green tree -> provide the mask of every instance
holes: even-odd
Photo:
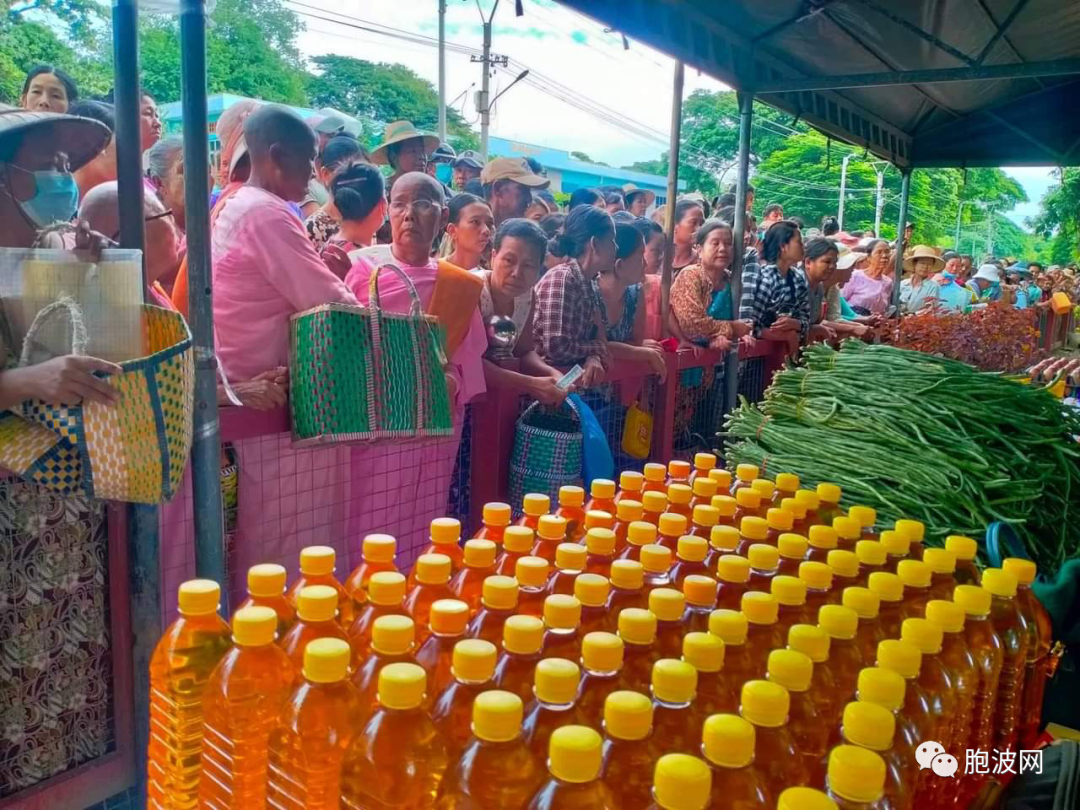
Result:
[[[1040,211],[1033,223],[1038,233],[1050,241],[1051,245],[1049,258],[1054,263],[1061,264],[1076,260],[1080,253],[1080,168],[1069,167],[1056,170],[1057,183],[1046,192],[1040,202]]]
[[[608,166],[609,164],[591,158],[588,154],[581,151],[571,151],[569,154],[571,158],[580,161],[597,165]]]

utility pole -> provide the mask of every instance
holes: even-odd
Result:
[[[960,244],[961,218],[964,205],[969,203],[966,201],[959,201],[954,241],[955,249],[959,252],[961,249]]]
[[[438,123],[438,136],[441,142],[445,143],[447,135],[446,114],[446,47],[445,32],[446,0],[439,0],[438,18],[439,22],[438,63],[438,84],[439,100]]]
[[[874,230],[875,237],[880,237],[880,226],[883,207],[883,190],[884,168],[876,170],[877,174],[875,223]],[[897,240],[902,239],[902,230]]]
[[[988,210],[988,222],[987,233],[986,252],[987,256],[993,256],[993,219],[994,211],[991,206]]]
[[[491,13],[486,19],[481,11],[483,26],[483,52],[481,57],[472,54],[469,61],[482,63],[482,86],[477,96],[476,105],[480,114],[481,124],[481,160],[486,162],[488,158],[488,152],[490,117],[490,77],[493,65],[498,64],[504,67],[508,67],[508,57],[504,55],[495,55],[491,54],[492,22],[499,5],[500,0],[495,0]]]
[[[844,212],[845,206],[846,180],[848,164],[854,154],[849,153],[845,155],[842,161],[842,167],[840,185],[838,215],[837,219],[840,231],[843,231]]]

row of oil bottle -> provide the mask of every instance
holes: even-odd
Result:
[[[965,751],[1016,748],[1018,736],[1038,727],[1050,638],[1049,619],[1028,588],[1036,572],[1028,560],[1012,560],[979,576],[975,540],[951,536],[944,549],[922,548],[922,525],[908,520],[878,534],[874,510],[856,506],[843,515],[836,486],[802,491],[793,475],[762,482],[753,467],[739,466],[734,484],[709,455],[699,453],[693,470],[679,462],[622,475],[620,483],[594,480],[589,503],[580,487],[562,488],[554,515],[546,496],[525,496],[525,518],[513,527],[508,505],[487,504],[481,531],[461,548],[458,522],[442,518],[431,525],[431,544],[406,578],[395,569],[396,542],[385,534],[365,537],[362,563],[342,585],[335,579],[333,549],[312,546],[301,553],[301,575],[286,594],[284,568],[262,564],[249,570],[249,598],[234,615],[232,632],[217,615],[217,584],[196,580],[181,586],[180,617],[163,636],[151,664],[150,806],[323,808],[655,806],[669,810],[711,807],[963,807],[979,791],[986,776],[932,780],[931,771],[916,771],[915,746],[933,739],[962,761]],[[826,794],[785,786],[825,787]]]

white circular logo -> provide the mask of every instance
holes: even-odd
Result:
[[[931,768],[933,760],[937,755],[945,752],[944,747],[939,743],[935,741],[928,741],[920,744],[915,751],[916,758],[921,770],[927,768]]]
[[[952,777],[958,769],[958,762],[955,757],[947,753],[940,753],[934,757],[931,764],[932,770],[937,776],[944,777]]]

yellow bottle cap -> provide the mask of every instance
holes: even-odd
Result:
[[[735,498],[737,506],[741,507],[744,509],[756,510],[760,508],[761,502],[761,497],[760,493],[753,489],[745,487],[736,491]]]
[[[717,455],[705,452],[697,452],[694,457],[694,467],[698,470],[707,473],[716,467],[717,463]]]
[[[808,549],[808,542],[807,538],[801,535],[792,533],[784,533],[779,536],[778,541],[778,551],[780,556],[790,559],[797,559],[801,560],[805,556]]]
[[[469,607],[465,602],[455,599],[441,599],[433,602],[430,609],[429,625],[432,632],[439,635],[456,636],[464,633],[469,619]]]
[[[819,610],[819,626],[829,634],[832,639],[848,640],[853,639],[857,633],[858,623],[858,617],[854,610],[840,605],[823,605]]]
[[[505,551],[521,554],[530,551],[534,544],[535,540],[533,530],[525,526],[509,526],[504,530],[503,543],[503,547]]]
[[[910,618],[903,621],[901,631],[901,639],[914,645],[925,655],[937,654],[942,650],[944,629],[937,623],[925,618]]]
[[[511,508],[509,504],[498,502],[490,502],[483,505],[482,516],[483,523],[488,526],[499,527],[504,527],[509,525],[511,520]]]
[[[220,586],[216,582],[206,579],[194,579],[183,582],[178,589],[178,609],[181,614],[188,616],[208,615],[217,611],[220,595]]]
[[[611,499],[615,497],[616,491],[616,485],[615,481],[609,479],[597,478],[592,481],[590,487],[590,493],[592,498],[607,499]]]
[[[963,608],[967,616],[981,617],[989,614],[992,601],[992,597],[989,591],[979,586],[973,585],[959,585],[954,590],[954,601]]]
[[[609,737],[624,740],[644,740],[652,729],[653,705],[650,699],[637,691],[620,690],[609,694],[605,700],[604,709],[604,730]]]
[[[597,509],[587,510],[584,523],[586,531],[598,528],[610,530],[614,524],[614,519],[610,512]]]
[[[655,483],[665,481],[667,476],[667,469],[664,464],[654,463],[648,463],[644,465],[643,472],[644,480]]]
[[[560,570],[567,571],[579,571],[584,569],[587,561],[587,549],[578,543],[564,542],[558,545],[556,549],[555,567]]]
[[[263,646],[273,643],[277,631],[278,619],[276,612],[271,608],[263,606],[252,606],[238,609],[232,618],[232,637],[235,644],[242,646]]]
[[[717,508],[707,504],[698,504],[693,511],[693,523],[697,525],[710,528],[717,525],[720,518],[720,514]],[[694,484],[697,485],[698,481],[704,482],[706,479],[698,479]]]
[[[833,571],[827,564],[816,561],[805,561],[799,564],[799,578],[805,582],[808,589],[819,590],[828,590],[832,587]]]
[[[617,518],[620,522],[629,523],[641,521],[643,514],[643,505],[640,501],[628,499],[625,499],[618,502],[616,509]]]
[[[449,582],[451,575],[451,560],[449,556],[441,553],[430,553],[420,555],[417,559],[415,566],[415,577],[417,582],[430,585],[441,585]],[[378,575],[372,575],[372,581]]]
[[[456,643],[453,648],[451,672],[457,680],[476,683],[486,682],[493,677],[497,654],[494,644],[482,639],[464,639]]]
[[[583,507],[585,496],[585,492],[582,487],[569,485],[560,487],[558,496],[558,500],[560,507]]]
[[[623,641],[616,634],[596,631],[586,634],[582,640],[582,663],[585,669],[597,672],[613,672],[621,669],[623,663],[624,649]]]
[[[407,616],[393,614],[377,617],[372,626],[371,647],[373,651],[385,655],[402,655],[408,652],[413,646],[415,642],[415,623]]]
[[[640,562],[629,560],[616,560],[611,564],[610,573],[610,586],[626,590],[636,590],[643,587],[644,579],[644,569]]]
[[[781,508],[770,508],[767,512],[767,526],[771,529],[783,532],[790,532],[793,526],[794,516],[792,512]]]
[[[703,477],[698,477],[693,484],[693,495],[696,497],[706,498],[710,500],[717,494],[717,483],[711,479]]]
[[[507,618],[503,626],[503,633],[502,646],[507,652],[523,655],[528,655],[538,653],[542,646],[544,631],[543,622],[537,617],[526,615],[514,615]]]
[[[891,669],[906,679],[912,679],[918,676],[921,666],[922,654],[919,649],[908,641],[893,639],[889,639],[879,642],[877,650],[877,666]]]
[[[644,476],[639,472],[627,470],[620,473],[619,486],[624,493],[629,492],[639,492],[642,488],[644,480]]]
[[[385,708],[396,710],[406,710],[416,708],[423,702],[426,685],[426,673],[420,666],[410,663],[400,662],[386,665],[379,671],[377,693],[377,701]]]
[[[657,490],[652,490],[643,493],[642,498],[643,510],[652,513],[663,513],[667,506],[668,501],[665,493]]]
[[[814,525],[809,528],[808,535],[808,544],[815,548],[830,550],[838,547],[839,534],[836,528],[820,525]],[[835,520],[842,520],[842,518],[838,518]]]
[[[876,802],[883,796],[886,768],[884,760],[876,753],[867,749],[852,745],[839,745],[829,755],[828,774],[828,784],[832,792],[839,797],[852,802],[870,804]]]
[[[668,512],[661,515],[658,522],[659,530],[660,534],[673,537],[677,537],[686,533],[688,529],[688,522],[686,517],[681,514]]]
[[[888,530],[881,532],[880,541],[885,547],[888,554],[892,556],[905,556],[909,553],[911,538],[908,536],[894,530]]]
[[[741,717],[731,714],[714,714],[706,719],[703,726],[703,753],[710,762],[719,767],[739,769],[748,766],[754,759],[756,734],[753,725]]]
[[[806,655],[798,651],[789,649],[776,649],[769,653],[767,664],[768,679],[782,686],[790,692],[804,692],[809,689],[813,673],[813,661]]]
[[[618,614],[618,636],[627,644],[650,645],[655,640],[657,627],[656,616],[647,610],[639,608],[625,608]]]
[[[684,479],[688,478],[691,472],[691,466],[689,462],[684,460],[671,460],[668,465],[668,472],[671,477],[677,479]]]
[[[552,776],[561,781],[573,784],[581,784],[593,781],[599,777],[602,761],[602,739],[596,731],[585,726],[575,725],[568,725],[557,728],[550,737],[548,767]]]
[[[606,577],[592,573],[583,573],[576,578],[574,584],[574,595],[583,606],[596,607],[601,607],[606,604],[610,590],[610,583]]]
[[[614,532],[608,528],[589,528],[586,534],[585,539],[587,551],[591,554],[601,555],[605,556],[613,554],[616,543],[616,537]]]
[[[472,713],[472,731],[476,738],[490,742],[507,742],[515,739],[520,735],[523,716],[523,706],[521,698],[516,694],[501,690],[490,690],[479,693],[474,699]]]
[[[487,608],[499,610],[513,610],[518,605],[518,583],[513,577],[497,575],[493,575],[485,578],[482,585],[482,604]]]
[[[747,516],[742,519],[740,525],[740,534],[747,539],[758,541],[765,540],[768,534],[769,526],[766,520],[753,516]],[[739,490],[742,492],[746,490]]]
[[[258,564],[249,568],[247,578],[248,592],[251,597],[272,597],[281,596],[284,592],[286,584],[286,570],[283,566],[275,564]],[[207,611],[203,611],[208,613],[216,610],[216,603]]]
[[[774,682],[762,680],[752,680],[744,683],[741,693],[740,713],[743,718],[757,726],[773,728],[780,727],[787,721],[790,705],[790,695],[785,688]]]
[[[946,549],[954,553],[958,561],[970,561],[975,559],[978,551],[978,543],[972,538],[966,536],[956,535],[951,535],[946,538]]]
[[[711,612],[709,619],[709,632],[722,640],[726,646],[741,646],[746,642],[748,631],[748,622],[746,616],[738,611],[726,609],[719,609]]]
[[[735,527],[727,525],[716,525],[710,531],[710,546],[715,549],[725,552],[734,552],[737,547],[740,540],[740,536],[738,531]]]
[[[879,705],[891,712],[899,711],[904,704],[906,689],[906,683],[903,676],[891,669],[880,667],[866,667],[861,670],[858,677],[857,688],[858,700]]]
[[[813,663],[823,663],[828,659],[831,643],[831,637],[821,628],[813,625],[803,624],[796,624],[791,626],[788,633],[788,648],[805,654]]]
[[[534,693],[538,701],[555,704],[567,704],[573,702],[576,696],[580,682],[580,670],[577,664],[563,658],[549,658],[537,662],[534,674]]]
[[[663,755],[657,760],[654,771],[653,794],[657,807],[661,810],[704,810],[709,800],[712,782],[712,774],[705,762],[699,758],[691,755],[675,753]]]
[[[300,570],[303,574],[314,575],[324,575],[333,573],[335,565],[336,554],[334,548],[327,546],[309,546],[300,551]]]
[[[778,612],[779,602],[770,594],[757,591],[750,591],[742,595],[741,604],[741,611],[746,617],[750,624],[764,625],[774,624],[778,619]]]
[[[721,517],[725,517],[729,518],[734,515],[738,505],[736,499],[728,495],[716,495],[710,501],[710,505],[717,509]]]
[[[926,607],[926,618],[940,626],[945,633],[957,633],[963,631],[966,615],[963,608],[954,602],[942,600],[931,600]]]
[[[835,549],[828,552],[827,559],[827,563],[832,570],[835,576],[849,579],[857,577],[859,570],[859,560],[855,553],[851,551],[839,549]]]
[[[799,606],[805,604],[806,598],[806,584],[798,578],[786,575],[773,576],[770,586],[770,591],[780,605],[789,606]]]
[[[844,589],[842,596],[842,606],[852,609],[860,619],[872,619],[878,616],[880,608],[880,598],[875,592],[865,587],[852,586]]]
[[[708,543],[705,539],[692,535],[682,535],[677,542],[677,557],[682,560],[693,562],[700,562],[705,559],[708,549]]]
[[[811,528],[811,545],[815,545],[814,540],[814,529],[818,529],[826,544],[830,543],[828,538],[830,534],[835,542],[837,537],[850,541],[857,540],[861,535],[862,526],[858,520],[851,516],[839,516],[834,518],[832,527],[816,526]],[[820,547],[832,547],[837,544],[831,541],[831,545],[825,545]]]
[[[644,546],[655,542],[657,535],[657,527],[648,522],[640,521],[635,521],[628,526],[627,535],[627,540],[630,545],[639,546]]]
[[[780,553],[777,547],[765,544],[755,543],[750,546],[747,553],[747,558],[751,568],[761,571],[773,571],[778,567]]]
[[[906,587],[915,588],[928,588],[931,582],[932,572],[927,564],[919,560],[906,559],[899,562],[897,569],[897,574]]]
[[[548,495],[537,493],[524,494],[523,501],[523,513],[531,517],[539,517],[550,513],[550,499]]]
[[[315,683],[332,683],[342,681],[348,673],[351,651],[350,645],[342,639],[327,637],[311,640],[304,649],[303,660],[303,675],[306,680]]]
[[[866,528],[873,527],[877,519],[877,514],[875,509],[867,506],[857,505],[849,508],[848,516],[857,521],[861,528]]]
[[[562,594],[552,594],[545,599],[543,609],[545,625],[549,628],[560,629],[572,629],[579,626],[581,617],[581,603],[576,597]]]
[[[847,704],[843,712],[842,727],[844,739],[849,743],[876,751],[887,751],[892,745],[895,729],[895,718],[891,710],[874,702],[862,701],[855,701]]]
[[[931,570],[932,574],[951,574],[955,572],[956,564],[956,557],[954,553],[945,549],[937,548],[926,548],[923,553],[923,561]]]
[[[431,541],[435,544],[457,544],[461,537],[461,524],[457,519],[446,517],[433,519],[430,525],[430,533]]]
[[[755,465],[743,463],[736,466],[736,476],[738,480],[745,483],[749,483],[757,479],[759,472],[759,468]]]
[[[812,490],[801,489],[794,493],[795,500],[807,510],[818,510],[821,505],[821,499],[817,493]]]
[[[536,588],[546,584],[551,568],[543,557],[525,556],[518,559],[515,564],[515,578],[520,586]]]
[[[703,575],[688,575],[683,582],[683,593],[687,603],[699,607],[713,607],[716,601],[718,584],[713,578]]]
[[[688,663],[700,672],[716,673],[722,669],[725,649],[723,641],[717,636],[704,632],[690,632],[683,637],[682,650],[682,660]]]
[[[717,562],[717,576],[719,580],[731,583],[745,583],[749,580],[750,564],[747,558],[731,554],[725,554],[720,556]]]
[[[897,575],[887,572],[872,572],[868,581],[868,588],[879,597],[880,602],[900,602],[903,597],[903,583]]]
[[[842,496],[842,490],[839,486],[829,483],[819,483],[816,489],[816,493],[819,497],[822,503],[833,505],[839,504]]]
[[[698,676],[695,668],[684,661],[667,658],[663,658],[656,661],[653,666],[651,680],[653,697],[658,700],[669,703],[686,703],[692,701],[696,693]]]
[[[794,493],[798,491],[800,486],[800,480],[797,475],[790,473],[778,473],[775,477],[775,483],[776,489],[786,493]]]
[[[777,805],[777,810],[838,810],[838,806],[834,800],[819,790],[806,787],[786,788],[780,795]]]
[[[639,559],[646,572],[651,573],[662,573],[667,572],[671,565],[672,556],[669,548],[656,544],[650,544],[641,547]]]
[[[1019,584],[1026,585],[1030,585],[1034,582],[1037,572],[1037,567],[1035,563],[1029,559],[1019,558],[1006,558],[1002,564],[1002,570],[1016,578]]]
[[[685,610],[685,598],[681,592],[672,588],[656,588],[650,592],[648,601],[649,609],[656,617],[658,621],[677,621],[681,619]]]
[[[392,562],[396,553],[397,541],[391,534],[367,534],[362,540],[362,554],[365,561],[385,563]]]
[[[988,568],[983,571],[980,582],[981,586],[993,596],[1004,597],[1014,597],[1018,587],[1017,577],[999,568]]]
[[[908,519],[900,519],[895,522],[894,529],[902,534],[907,535],[912,542],[922,542],[925,537],[925,525],[920,521]]]
[[[763,501],[768,501],[773,497],[775,489],[773,482],[763,479],[758,479],[752,482],[751,487],[753,491],[757,492]]]
[[[323,585],[304,586],[297,595],[297,614],[301,620],[309,622],[318,622],[332,620],[337,614],[339,594],[333,587]],[[395,604],[400,604],[400,599]]]
[[[565,518],[553,515],[543,515],[538,518],[538,521],[536,533],[540,538],[551,541],[560,541],[564,539],[566,535],[567,525]]]
[[[880,567],[884,565],[887,559],[887,550],[882,542],[870,540],[859,540],[855,546],[855,553],[860,564],[875,567]]]
[[[463,560],[465,567],[476,568],[487,568],[494,565],[497,551],[497,547],[494,542],[486,539],[470,539],[464,545]]]
[[[781,500],[780,507],[784,510],[789,512],[793,515],[795,520],[802,520],[806,518],[807,513],[807,509],[805,505],[801,504],[793,497],[786,497]]]
[[[730,490],[732,483],[732,476],[729,470],[719,468],[715,468],[709,471],[709,478],[717,482],[718,487],[718,491],[726,491]]]

